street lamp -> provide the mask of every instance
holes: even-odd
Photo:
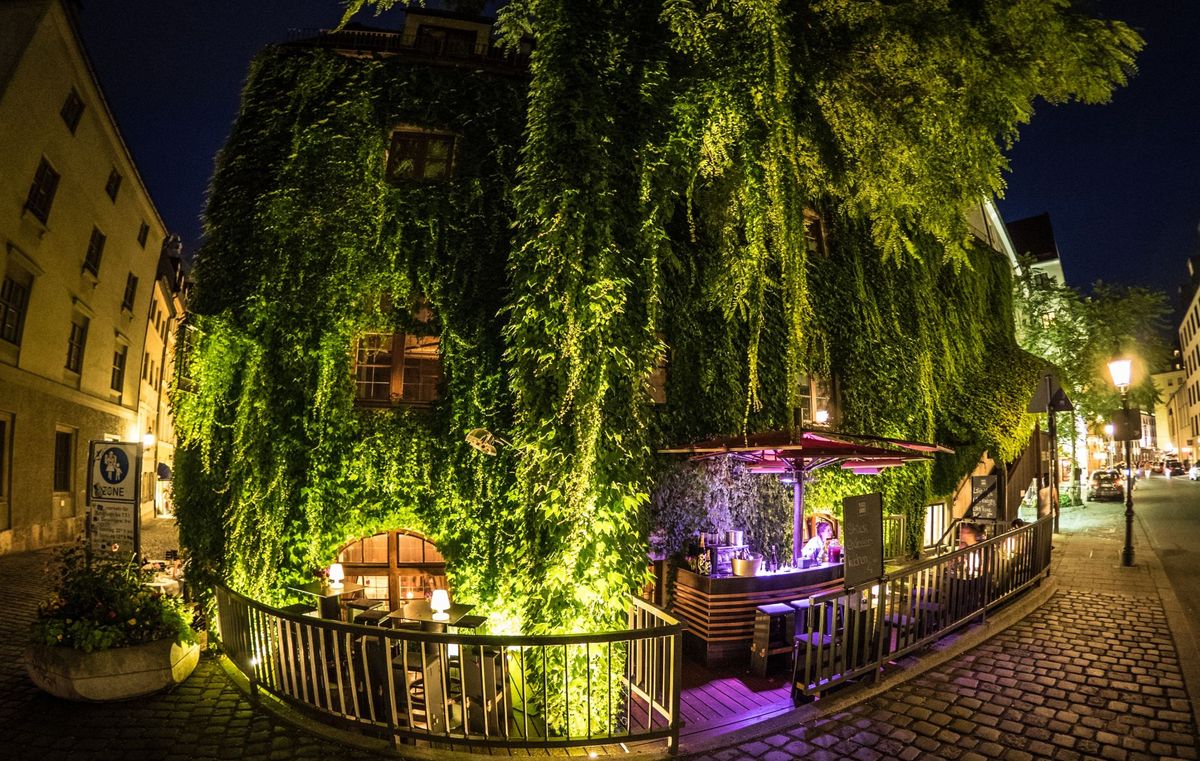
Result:
[[[1129,426],[1129,409],[1127,392],[1130,384],[1131,372],[1131,359],[1116,359],[1108,363],[1108,368],[1114,384],[1121,394],[1123,420],[1124,420],[1122,437],[1125,441],[1126,476],[1125,483],[1126,490],[1125,539],[1121,562],[1125,566],[1132,566],[1134,561],[1134,550],[1132,542],[1132,530],[1134,515],[1132,492],[1133,487],[1132,472],[1132,456]]]

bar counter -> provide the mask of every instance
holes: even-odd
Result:
[[[788,602],[809,597],[839,586],[844,574],[843,563],[824,563],[809,568],[746,576],[719,575],[703,576],[683,568],[678,569],[675,584],[673,612],[687,623],[684,635],[684,655],[712,667],[749,663],[756,609],[759,605]]]

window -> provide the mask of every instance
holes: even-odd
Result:
[[[112,201],[115,202],[122,182],[122,177],[114,167],[110,172],[105,188],[105,191]]]
[[[44,223],[48,223],[48,219],[59,182],[60,176],[43,157],[40,163],[36,173],[27,198],[25,208],[38,219]]]
[[[83,354],[86,342],[88,326],[88,318],[77,313],[72,319],[65,366],[67,370],[77,373],[81,372]]]
[[[27,311],[31,280],[25,273],[10,272],[0,285],[0,338],[13,344],[20,345],[22,336],[24,319]],[[14,269],[10,263],[10,270]]]
[[[139,229],[137,240],[140,247],[144,248],[148,237],[149,229],[149,224],[143,221]]]
[[[399,530],[378,534],[355,541],[345,546],[338,555],[338,562],[343,565],[347,580],[353,580],[367,587],[366,596],[370,599],[387,601],[390,608],[398,607],[404,600],[423,599],[436,588],[447,589],[445,561],[435,545],[418,533],[406,530]]]
[[[53,484],[54,492],[73,492],[73,472],[74,432],[60,430],[55,433]]]
[[[813,256],[827,256],[826,239],[823,221],[820,215],[809,209],[804,209],[805,241],[807,253]]]
[[[145,381],[149,378],[147,374],[149,370],[150,360],[148,352],[144,354],[143,368],[142,371],[142,380]]]
[[[797,418],[800,426],[806,428],[815,426],[826,427],[834,425],[837,420],[835,386],[832,379],[812,374],[801,375],[800,384],[800,398]]]
[[[11,528],[10,491],[9,479],[11,474],[12,458],[11,438],[12,424],[12,415],[0,413],[0,530]]]
[[[83,266],[85,270],[97,276],[106,242],[106,236],[94,227],[90,239]]]
[[[666,334],[658,331],[655,336],[663,346],[662,350],[656,358],[656,365],[649,378],[650,395],[654,404],[666,404],[667,400],[666,387],[670,348],[666,344]]]
[[[438,399],[438,388],[442,375],[442,367],[439,349],[439,339],[435,336],[419,336],[407,334],[369,333],[361,336],[356,343],[355,357],[356,397],[361,402],[383,404],[396,402],[417,403],[428,403]]]
[[[60,111],[61,117],[71,133],[75,134],[85,108],[83,101],[76,90],[72,87]]]
[[[122,392],[124,387],[124,382],[128,350],[128,346],[119,345],[114,353],[110,387],[113,391]]]
[[[126,310],[132,311],[136,295],[138,283],[138,278],[130,272],[127,276],[127,280],[122,303],[122,308]]]
[[[386,173],[388,181],[445,181],[453,176],[453,161],[455,149],[455,137],[451,135],[414,130],[397,130],[393,133],[388,156]]]

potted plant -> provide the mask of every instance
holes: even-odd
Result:
[[[131,555],[89,553],[81,542],[60,552],[54,596],[40,606],[32,630],[32,641],[26,652],[26,671],[39,688],[64,699],[96,701],[119,700],[145,695],[182,682],[193,672],[200,655],[189,606],[177,597],[163,595],[146,585],[154,574],[140,569]]]

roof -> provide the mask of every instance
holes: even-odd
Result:
[[[953,453],[951,449],[935,444],[829,431],[800,430],[795,432],[785,431],[769,432],[737,437],[717,438],[659,451],[668,454],[688,454],[697,460],[725,456],[747,463],[753,472],[785,474],[798,471],[809,472],[834,463],[860,474],[874,474],[884,468],[898,466],[910,462],[930,459],[936,452]]]
[[[1049,214],[1045,212],[1039,215],[1006,223],[1006,228],[1018,255],[1031,255],[1039,262],[1051,261],[1060,258],[1058,247],[1054,235]]]

